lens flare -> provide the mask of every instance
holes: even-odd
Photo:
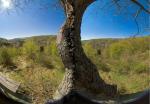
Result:
[[[0,4],[1,8],[6,9],[10,9],[11,7],[11,0],[0,0],[1,6]]]

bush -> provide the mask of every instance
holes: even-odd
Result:
[[[109,55],[110,57],[115,59],[119,59],[122,55],[127,54],[129,55],[132,54],[133,47],[132,46],[130,42],[126,41],[119,41],[121,42],[114,43],[109,46]]]
[[[49,68],[53,68],[54,67],[51,62],[52,58],[51,60],[50,56],[45,55],[47,54],[41,53],[37,53],[35,59],[36,62],[45,67]]]
[[[52,41],[51,44],[45,47],[45,52],[44,53],[46,57],[49,57],[49,61],[53,66],[55,68],[59,70],[64,71],[64,67],[60,57],[58,53],[57,46],[56,47],[56,42],[54,41]]]
[[[37,50],[38,52],[38,47],[34,41],[32,40],[27,40],[23,45],[23,54],[24,54],[29,58],[34,60],[36,56]]]
[[[57,44],[53,41],[52,40],[50,45],[43,45],[43,47],[42,45],[43,49],[42,53],[40,50],[40,46],[36,45],[39,43],[37,43],[33,40],[29,39],[31,40],[27,40],[24,44],[23,47],[23,51],[24,55],[28,57],[30,59],[34,61],[34,62],[39,64],[43,66],[49,68],[51,68],[62,69],[60,70],[64,69],[63,65],[59,56],[58,53],[56,45]]]
[[[13,54],[16,54],[12,52],[11,54],[11,51],[9,49],[5,48],[0,48],[0,64],[5,66],[9,66],[13,65],[13,56],[14,58]]]
[[[93,44],[87,43],[83,45],[83,48],[86,54],[89,58],[94,59],[96,56],[97,58],[96,54],[97,56],[97,50],[91,45]]]
[[[144,38],[133,38],[117,41],[119,42],[113,43],[106,49],[104,50],[106,51],[108,56],[111,58],[116,59],[120,59],[122,56],[127,55],[131,56],[138,53],[142,53],[148,50],[149,50],[149,42],[150,38],[142,37]]]
[[[143,63],[137,63],[134,67],[134,72],[137,73],[144,73],[149,72],[149,66]]]
[[[52,42],[49,48],[50,50],[49,49],[50,55],[58,57],[58,52],[57,47],[55,42]]]

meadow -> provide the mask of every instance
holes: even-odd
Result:
[[[0,72],[21,83],[21,85],[18,92],[29,96],[32,98],[33,104],[42,104],[46,100],[50,99],[57,88],[63,77],[65,70],[57,50],[56,41],[56,36],[37,36],[33,37],[21,39],[16,39],[8,41],[0,39]],[[101,76],[107,83],[116,84],[118,88],[119,94],[126,94],[139,92],[149,88],[149,68],[150,56],[149,58],[150,49],[149,51],[150,46],[149,41],[150,43],[150,36],[143,37],[138,37],[122,39],[95,39],[82,41],[82,45],[86,54],[93,62],[97,67]]]

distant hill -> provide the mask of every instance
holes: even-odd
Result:
[[[3,43],[9,41],[7,39],[1,38],[0,39],[0,43]]]
[[[95,49],[102,49],[107,47],[113,43],[120,42],[118,41],[128,40],[132,39],[132,37],[128,38],[106,38],[98,39],[84,40],[82,41],[83,45],[88,45],[86,44],[90,45]],[[145,38],[149,39],[150,38],[150,34],[149,36],[138,37],[134,37],[133,39]]]
[[[56,36],[52,35],[47,35],[41,36],[43,35],[39,36],[34,36],[30,37],[18,38],[8,40],[3,38],[0,38],[0,47],[3,46],[10,46],[17,47],[21,47],[25,41],[31,40],[35,42],[40,45],[43,45],[50,44],[51,41],[55,41],[56,40]]]
[[[111,44],[120,40],[122,39],[113,38],[115,39],[111,38],[105,38],[103,39],[97,39],[85,40],[81,43],[83,43],[83,45],[88,44],[88,45],[92,45],[92,47],[96,49],[100,49],[101,48],[102,49],[109,46]]]
[[[18,38],[9,40],[10,43],[15,44],[15,45],[20,43],[21,44],[25,42],[26,41],[31,41],[31,40],[35,42],[39,45],[47,45],[51,43],[51,42],[55,42],[56,40],[56,35],[43,35],[45,36],[42,35],[40,36],[35,36],[23,38]],[[105,47],[112,43],[119,41],[117,40],[122,40],[120,39],[106,38],[104,39],[98,39],[84,40],[82,41],[83,45],[86,44],[91,44],[94,48],[98,49],[97,48],[101,47]]]
[[[25,38],[25,41],[31,41],[31,40],[35,42],[36,44],[46,46],[44,45],[48,45],[52,42],[55,42],[56,40],[56,36],[54,35],[47,35],[43,36],[36,36]]]
[[[56,35],[43,35],[39,36],[34,36],[30,37],[18,38],[8,40],[3,38],[0,38],[0,46],[10,46],[21,47],[25,41],[29,41],[31,40],[35,42],[39,45],[48,45],[52,42],[55,42],[56,40]],[[105,38],[103,39],[99,39],[83,40],[82,42],[83,46],[87,44],[92,46],[93,48],[98,49],[102,49],[107,47],[111,44],[119,41],[122,40],[129,39],[127,38],[123,38],[125,39],[119,38]],[[145,37],[150,37],[148,36],[147,36]]]
[[[1,38],[0,37],[0,41],[7,41],[7,39]]]
[[[3,38],[0,38],[0,46],[9,46],[10,44],[8,40]]]

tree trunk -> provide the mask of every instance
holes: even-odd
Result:
[[[80,30],[82,19],[84,12],[86,9],[94,0],[61,0],[61,2],[64,8],[66,15],[66,20],[60,31],[59,36],[58,34],[57,39],[58,49],[64,65],[66,70],[64,78],[54,96],[56,96],[53,98],[60,98],[66,95],[72,91],[72,90],[76,90],[82,92],[98,93],[103,91],[107,92],[108,90],[111,86],[107,85],[101,78],[96,67],[85,54],[82,47],[80,33],[81,30]]]

